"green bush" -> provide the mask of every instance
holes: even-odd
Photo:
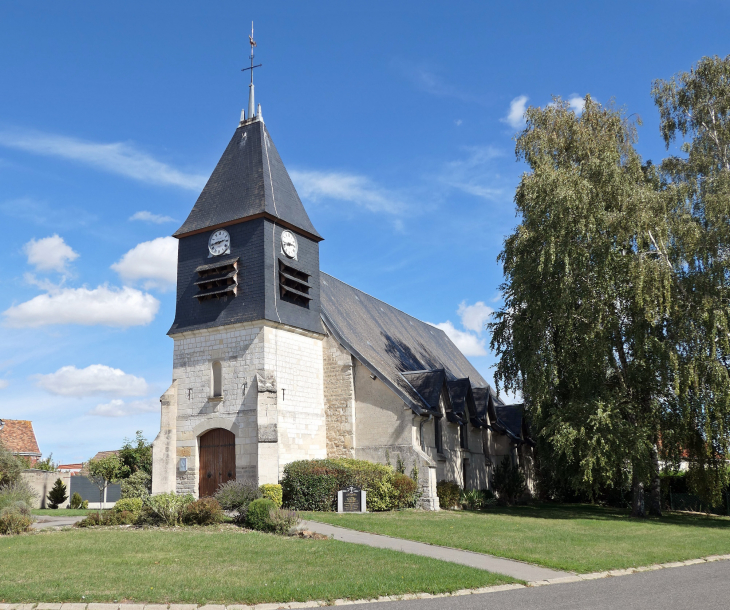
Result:
[[[82,507],[83,501],[81,496],[78,492],[74,492],[70,499],[69,506],[72,509],[79,509]]]
[[[193,495],[178,495],[172,492],[145,497],[143,501],[143,511],[147,520],[152,522],[161,523],[170,526],[174,526],[181,523],[183,513],[187,505],[194,501]]]
[[[273,531],[273,525],[270,514],[273,510],[277,510],[276,504],[268,498],[260,498],[250,503],[246,516],[246,525],[252,529],[267,532]]]
[[[466,508],[470,510],[478,510],[482,508],[484,503],[484,498],[482,492],[478,490],[465,490],[461,492],[460,503]]]
[[[222,522],[224,514],[218,501],[214,498],[207,497],[192,502],[186,506],[183,512],[182,519],[183,523],[190,525],[211,525]]]
[[[52,509],[56,509],[68,499],[67,488],[60,477],[58,478],[50,492],[47,495],[47,499],[49,503],[49,507]]]
[[[458,506],[459,504],[461,493],[461,488],[457,483],[444,480],[437,483],[437,495],[439,499],[440,508],[445,509],[450,509]]]
[[[0,442],[0,487],[17,481],[25,465],[14,455]]]
[[[13,482],[0,486],[0,511],[4,508],[12,505],[18,502],[22,502],[29,506],[33,506],[38,497],[36,493],[24,479],[20,478]]]
[[[492,479],[492,486],[498,494],[500,499],[510,504],[516,503],[525,491],[526,487],[526,480],[524,474],[518,466],[513,466],[509,455],[505,455],[501,463],[495,467]]]
[[[261,496],[265,498],[268,498],[275,502],[278,508],[282,507],[283,497],[282,486],[277,484],[264,484],[260,486]]]
[[[129,511],[117,511],[113,509],[90,513],[88,516],[74,525],[81,528],[104,526],[125,525],[131,525],[137,523],[140,514]]]
[[[223,510],[235,513],[234,518],[236,522],[241,523],[245,521],[246,513],[251,502],[261,497],[261,491],[257,485],[250,481],[242,480],[232,480],[220,485],[214,496]]]
[[[301,520],[297,512],[286,509],[276,508],[269,511],[270,531],[277,534],[284,535],[288,534],[292,528],[296,526]]]
[[[337,495],[338,490],[353,486],[367,491],[367,509],[371,511],[391,510],[397,508],[400,496],[393,484],[395,473],[392,467],[361,460],[338,458],[340,459],[308,460],[293,462],[285,466],[282,482],[283,504],[296,510],[336,511]]]
[[[29,531],[34,520],[29,505],[22,501],[17,501],[12,504],[7,506],[0,511],[0,534],[8,535],[23,533]]]
[[[122,498],[116,502],[113,510],[118,513],[125,512],[125,511],[137,514],[141,512],[143,504],[143,500],[140,498]]]
[[[121,496],[123,499],[130,498],[143,498],[150,495],[151,491],[151,475],[143,470],[140,470],[130,475],[129,477],[120,481],[121,487]]]
[[[421,494],[417,484],[414,480],[402,473],[395,473],[392,482],[395,493],[397,508],[412,508],[416,506]]]

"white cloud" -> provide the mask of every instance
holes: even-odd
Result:
[[[61,289],[37,296],[30,300],[11,307],[3,312],[6,324],[13,327],[36,327],[55,324],[103,325],[118,327],[124,327],[149,324],[154,318],[161,303],[151,295],[129,287],[118,289],[100,286],[94,289],[82,288]]]
[[[150,392],[146,379],[128,374],[119,369],[115,369],[104,365],[96,364],[79,370],[74,366],[64,366],[54,373],[35,376],[38,386],[52,394],[78,397],[104,395],[119,396],[141,396]]]
[[[579,115],[583,112],[585,105],[585,99],[575,94],[568,98],[569,105],[574,109],[575,113]]]
[[[9,381],[4,379],[0,379],[0,389],[4,389],[8,387],[9,383]]]
[[[479,147],[475,146],[466,148],[469,154],[467,158],[459,160],[448,162],[440,176],[442,182],[451,187],[456,188],[472,195],[493,201],[501,199],[504,195],[504,188],[494,187],[495,179],[491,160],[502,155],[501,151],[491,146],[485,146]]]
[[[515,129],[522,127],[524,124],[524,114],[526,110],[526,104],[529,98],[525,95],[521,95],[511,101],[509,111],[506,117],[500,119],[500,121],[508,124]]]
[[[472,305],[467,305],[465,300],[459,306],[457,312],[461,319],[462,325],[465,329],[470,330],[479,334],[485,330],[485,325],[494,311],[491,307],[487,306],[484,302],[479,301]]]
[[[22,247],[27,256],[29,264],[35,266],[36,270],[43,271],[52,271],[65,272],[67,263],[72,261],[80,256],[69,246],[65,242],[57,233],[51,236],[37,240],[32,239]]]
[[[172,237],[161,237],[147,242],[142,242],[124,254],[120,260],[111,266],[126,282],[134,282],[144,280],[144,289],[157,288],[163,290],[173,288],[176,284],[178,240]]]
[[[112,143],[91,142],[71,137],[33,131],[0,131],[0,145],[41,155],[57,157],[79,162],[109,172],[147,183],[176,186],[192,190],[199,190],[205,185],[206,176],[186,173],[176,169],[127,143],[120,142]]]
[[[154,214],[148,211],[139,211],[132,215],[129,219],[131,221],[140,221],[149,222],[157,224],[161,224],[170,222],[174,222],[174,219],[170,216]]]
[[[106,417],[122,417],[142,413],[159,411],[160,407],[160,403],[158,399],[147,399],[128,402],[126,403],[120,399],[114,399],[107,403],[99,404],[88,412],[88,415]]]
[[[327,172],[295,170],[290,173],[292,179],[302,197],[316,201],[320,199],[329,199],[350,202],[363,207],[372,212],[382,212],[395,215],[403,214],[406,207],[404,203],[397,195],[380,187],[364,176],[334,172]]]
[[[486,339],[481,338],[474,334],[469,332],[459,330],[455,328],[452,322],[447,320],[446,322],[431,325],[444,331],[447,335],[454,343],[459,350],[466,356],[483,356],[487,355],[485,344]]]
[[[456,119],[454,122],[456,126],[461,126],[463,122],[462,119]]]

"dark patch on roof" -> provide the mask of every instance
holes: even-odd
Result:
[[[278,219],[294,228],[298,228],[317,240],[322,239],[312,224],[304,208],[287,171],[262,121],[254,121],[238,127],[185,222],[173,235],[177,237],[215,226],[228,224],[265,214]]]
[[[469,378],[472,387],[488,387],[487,382],[452,342],[444,332],[326,274],[321,273],[321,298],[322,316],[325,324],[338,341],[394,391],[417,413],[431,413],[433,407],[428,401],[424,402],[412,386],[401,373],[419,371],[432,371],[443,369],[446,380]]]
[[[447,384],[451,406],[451,413],[447,412],[447,418],[453,423],[460,424],[464,424],[476,418],[476,410],[474,398],[469,378],[448,381]]]
[[[524,411],[524,403],[508,405],[502,404],[497,404],[490,396],[488,405],[491,427],[499,433],[504,434],[517,443],[526,443],[534,447],[535,443],[530,437],[529,426]]]
[[[434,414],[440,415],[439,402],[444,390],[444,386],[446,382],[446,374],[444,369],[437,369],[435,370],[429,370],[409,372],[402,372],[401,376],[405,378],[408,383],[428,407],[430,411]],[[451,410],[449,406],[447,413]]]

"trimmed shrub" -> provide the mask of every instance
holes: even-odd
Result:
[[[183,523],[190,525],[211,525],[222,522],[224,514],[218,501],[213,498],[207,497],[192,502],[186,506],[183,512],[182,519]]]
[[[50,492],[47,495],[47,499],[49,503],[49,507],[52,509],[58,509],[59,506],[68,499],[67,488],[60,477],[58,478]]]
[[[151,492],[151,475],[141,469],[132,474],[127,478],[120,481],[121,487],[121,495],[122,499],[131,498],[143,498],[149,496]]]
[[[276,508],[269,511],[269,520],[272,532],[277,534],[284,535],[288,534],[292,528],[299,524],[301,520],[297,512],[286,509]]]
[[[450,509],[458,506],[459,504],[461,493],[461,489],[457,483],[444,480],[437,483],[437,495],[439,499],[440,508],[445,509]]]
[[[29,505],[22,501],[18,501],[0,510],[0,534],[8,535],[23,533],[29,531],[34,520]]]
[[[251,502],[261,497],[261,492],[258,486],[249,481],[243,480],[233,480],[220,485],[214,496],[223,510],[236,513],[234,519],[240,523],[245,521],[246,513]]]
[[[367,508],[371,511],[391,510],[398,507],[399,495],[393,484],[395,473],[392,467],[361,460],[338,458],[340,459],[308,460],[293,462],[285,466],[282,482],[283,502],[285,506],[298,510],[329,511],[336,510],[337,496],[338,490],[353,486],[367,491]]]
[[[31,507],[38,497],[36,493],[24,479],[20,478],[11,483],[0,486],[0,511],[4,508],[12,505],[18,502],[22,502]]]
[[[501,463],[495,467],[492,479],[492,486],[498,494],[500,499],[509,504],[514,504],[526,490],[526,480],[524,474],[518,466],[513,466],[509,456],[505,455]]]
[[[194,501],[193,496],[189,494],[185,495],[178,495],[172,492],[145,497],[143,501],[143,511],[147,520],[171,526],[177,525],[181,523],[183,513],[186,506]]]
[[[81,495],[75,491],[70,500],[69,507],[72,509],[78,509],[82,508],[83,502]]]
[[[402,473],[396,473],[393,478],[392,484],[395,491],[395,495],[397,508],[412,508],[416,506],[420,495],[420,491],[418,485],[414,480]]]
[[[328,460],[304,460],[290,463],[284,467],[284,476],[282,480],[283,501],[286,506],[298,510],[321,511],[332,511],[336,502],[338,487],[338,471],[333,467],[327,465]]]
[[[270,499],[276,503],[277,507],[281,508],[283,501],[283,497],[282,486],[277,484],[264,484],[260,486],[261,496]]]
[[[113,510],[118,513],[125,512],[137,513],[141,512],[143,504],[143,500],[140,498],[122,498],[115,503]]]
[[[260,498],[253,501],[249,504],[246,516],[246,525],[252,529],[260,531],[269,532],[273,531],[274,527],[270,512],[278,510],[276,504],[270,498]]]

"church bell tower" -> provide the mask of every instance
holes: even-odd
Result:
[[[178,240],[176,316],[168,334],[174,340],[173,383],[162,397],[161,431],[153,443],[153,492],[193,493],[197,498],[214,494],[219,485],[233,479],[246,479],[257,484],[278,482],[284,464],[294,460],[326,457],[322,353],[323,332],[320,311],[319,242],[323,239],[312,224],[265,125],[260,104],[255,112],[253,78],[255,44],[252,30],[248,113],[242,111],[239,125],[189,215],[174,235]]]

